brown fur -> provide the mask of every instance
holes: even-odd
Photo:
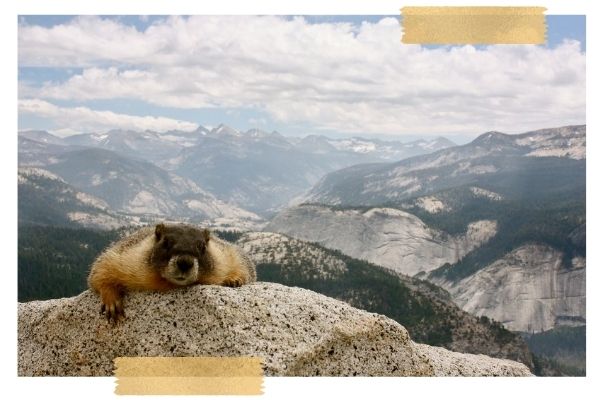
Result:
[[[164,291],[193,284],[216,285],[235,287],[256,281],[256,274],[254,265],[244,253],[235,246],[216,237],[208,232],[189,225],[168,225],[160,224],[155,227],[145,227],[111,245],[93,263],[88,279],[89,286],[100,294],[102,305],[101,311],[106,312],[107,318],[116,321],[124,315],[123,296],[128,290],[141,291]]]

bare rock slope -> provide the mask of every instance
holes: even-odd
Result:
[[[18,313],[18,373],[22,376],[112,376],[114,358],[120,356],[258,356],[264,358],[265,375],[273,376],[530,376],[530,372],[524,364],[478,355],[467,355],[411,342],[406,330],[396,322],[383,316],[359,310],[341,302],[307,290],[270,283],[258,283],[235,289],[212,286],[196,286],[164,293],[131,293],[126,299],[127,318],[115,327],[109,325],[99,313],[99,298],[89,291],[71,298],[20,303]]]
[[[281,233],[303,240],[316,242],[326,247],[338,250],[352,257],[369,261],[407,275],[412,276],[420,272],[428,272],[448,263],[454,263],[476,248],[488,241],[496,232],[496,222],[484,220],[471,223],[466,234],[453,236],[431,228],[418,218],[407,212],[391,208],[373,208],[366,210],[350,209],[342,210],[320,205],[303,205],[287,209],[276,216],[263,230],[267,231]]]
[[[585,258],[578,257],[572,260],[572,267],[568,268],[563,265],[563,254],[545,245],[528,244],[518,248],[473,274],[459,281],[455,282],[441,278],[429,278],[432,282],[448,290],[456,303],[467,312],[479,316],[484,315],[499,321],[510,330],[533,333],[546,331],[562,325],[573,326],[586,325],[586,265]]]

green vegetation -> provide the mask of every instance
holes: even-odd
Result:
[[[235,230],[233,231],[215,230],[214,233],[220,238],[227,241],[234,243],[242,236],[243,232]]]
[[[582,367],[577,367],[563,363],[555,359],[543,356],[537,355],[533,352],[533,357],[534,369],[533,373],[538,376],[570,377],[586,377],[586,370],[585,365]]]
[[[586,326],[569,327],[564,326],[540,333],[532,334],[522,334],[535,357],[534,360],[536,368],[540,374],[548,376],[586,376]]]
[[[515,334],[505,328],[500,322],[490,319],[486,316],[477,317],[480,322],[489,327],[494,336],[496,341],[501,344],[506,344],[514,340]]]
[[[19,226],[18,235],[18,301],[40,300],[72,296],[80,293],[87,288],[87,277],[91,264],[95,258],[109,243],[117,238],[119,234],[117,231],[97,231],[86,229],[59,227],[33,226]]]
[[[586,349],[586,326],[570,327],[563,326],[547,331],[530,335],[526,335],[525,338],[531,349],[534,353],[549,356],[555,356],[563,352],[574,353],[585,353]]]

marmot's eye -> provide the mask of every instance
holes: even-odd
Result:
[[[201,253],[199,254],[204,254],[206,247],[206,246],[204,242],[198,242],[196,246],[197,246],[198,250]]]
[[[165,237],[163,240],[162,244],[163,248],[168,249],[170,247],[170,243],[168,239]]]

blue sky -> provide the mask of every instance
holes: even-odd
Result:
[[[515,133],[530,129],[585,122],[585,16],[547,16],[548,42],[545,46],[480,46],[442,47],[401,45],[398,16],[204,17],[123,16],[119,17],[19,16],[19,129],[47,129],[61,135],[118,128],[166,130],[173,129],[192,130],[199,125],[213,127],[223,123],[242,130],[257,128],[291,135],[320,134],[331,136],[363,135],[407,140],[430,135],[442,135],[462,141],[490,129]]]

